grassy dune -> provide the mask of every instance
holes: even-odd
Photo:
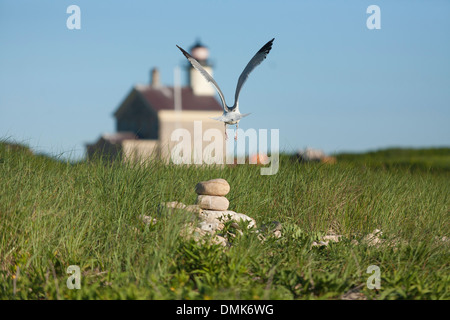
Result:
[[[281,158],[279,173],[272,176],[261,176],[259,167],[247,165],[226,168],[166,166],[156,162],[144,167],[97,161],[72,164],[34,155],[23,148],[0,143],[0,299],[339,299],[353,289],[361,299],[450,299],[449,207],[450,177],[447,160],[432,170],[413,170],[409,167],[382,165],[381,155],[376,166],[367,165],[362,156],[339,156],[337,165],[299,164],[285,156]],[[282,223],[282,236],[277,238],[266,235],[266,241],[259,240],[257,232],[251,229],[233,239],[232,247],[227,248],[217,245],[203,245],[179,237],[181,228],[192,216],[180,210],[158,214],[158,205],[162,202],[177,200],[187,204],[194,204],[196,196],[194,189],[196,182],[221,177],[229,181],[231,190],[227,197],[230,201],[230,210],[244,213],[256,219],[258,225],[274,221]],[[65,271],[69,265],[78,265],[82,270],[81,290],[69,290],[65,284],[69,276]],[[370,275],[366,271],[370,265],[379,266],[381,276],[381,289],[368,289],[366,282]],[[311,245],[332,230],[343,237],[341,241],[320,247]],[[373,246],[361,240],[375,229],[383,230],[382,243]],[[145,225],[138,217],[143,214],[158,218],[156,225]]]

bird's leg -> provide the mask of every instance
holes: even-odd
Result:
[[[226,124],[224,121],[225,133],[225,140],[228,140],[227,129]]]
[[[237,137],[238,127],[238,122],[236,125],[235,141],[237,141]]]

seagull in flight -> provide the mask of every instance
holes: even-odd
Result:
[[[227,124],[232,125],[236,124],[236,130],[238,128],[238,124],[241,119],[250,114],[251,113],[241,114],[239,110],[239,104],[238,100],[241,89],[250,74],[254,69],[257,66],[266,58],[272,47],[274,38],[266,43],[253,57],[249,62],[239,77],[235,93],[235,101],[232,107],[226,105],[224,96],[219,86],[210,74],[203,68],[199,62],[183,49],[177,45],[177,46],[195,69],[199,71],[205,79],[213,85],[219,94],[223,108],[223,112],[222,116],[212,118],[212,119],[224,122],[226,139],[228,139],[226,129]],[[237,130],[236,131],[235,140],[237,140]]]

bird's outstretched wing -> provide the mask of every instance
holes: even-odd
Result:
[[[235,100],[234,105],[230,108],[231,110],[235,109],[238,105],[238,100],[241,88],[247,79],[249,75],[254,69],[257,66],[264,60],[270,51],[271,50],[274,39],[273,37],[273,39],[266,43],[253,57],[249,62],[241,74],[238,81],[235,94]]]
[[[216,82],[210,74],[203,68],[199,62],[183,49],[177,45],[177,46],[192,65],[195,69],[199,71],[207,81],[213,84],[219,94],[221,101],[222,101],[223,109],[228,113],[229,109],[226,104],[224,96],[220,88]]]

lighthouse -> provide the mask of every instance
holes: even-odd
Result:
[[[194,94],[200,96],[214,96],[216,92],[213,86],[205,80],[203,76],[190,64],[187,66],[188,70],[188,81],[189,85],[192,89]],[[191,54],[203,67],[212,77],[213,75],[213,71],[211,63],[209,61],[209,49],[198,41],[190,48]]]

